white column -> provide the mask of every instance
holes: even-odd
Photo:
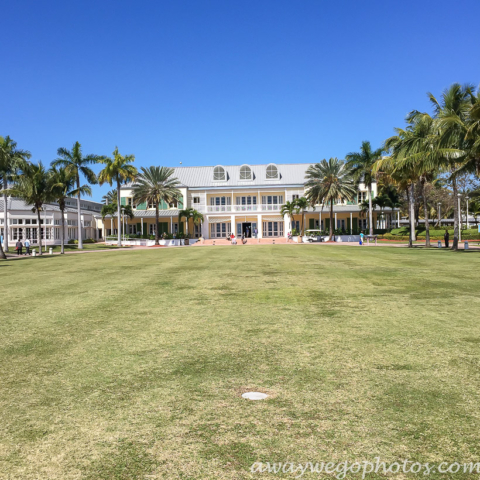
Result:
[[[320,231],[322,227],[321,226],[321,222],[322,220],[321,215],[322,215],[320,210],[319,217],[319,227]]]
[[[235,222],[235,215],[231,215],[231,231],[236,237],[237,235],[237,234]],[[232,195],[233,197],[233,194]]]
[[[398,211],[397,214],[397,228],[400,228],[400,211]]]
[[[257,226],[258,232],[258,239],[263,238],[263,228],[262,215],[260,214],[258,215],[257,216],[257,220],[258,228]]]
[[[141,234],[142,236],[144,231],[143,224],[143,217],[141,217]]]
[[[285,214],[284,217],[284,237],[288,237],[288,232],[292,230],[290,222],[290,218],[288,214]]]
[[[350,233],[352,236],[353,232],[353,215],[351,211],[350,213]]]
[[[170,229],[170,233],[173,234],[173,216],[171,216],[171,220],[170,224],[171,222]],[[143,222],[142,224],[142,231],[143,229]]]
[[[337,229],[337,214],[335,211],[334,217],[335,215],[334,222],[335,222],[334,226],[334,230]]]
[[[202,236],[204,239],[208,239],[209,237],[209,218],[210,217],[206,216],[204,222],[202,222]]]

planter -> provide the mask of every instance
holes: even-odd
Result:
[[[302,237],[300,236],[292,236],[292,239],[294,243],[302,243]]]
[[[184,240],[184,245],[189,245],[190,243],[189,239],[187,238],[185,239]]]

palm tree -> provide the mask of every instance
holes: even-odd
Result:
[[[13,177],[13,184],[11,188],[7,189],[6,194],[21,198],[28,205],[33,205],[32,210],[37,213],[38,223],[38,232],[39,254],[42,255],[41,215],[41,212],[44,204],[55,199],[51,190],[51,183],[50,174],[45,168],[41,162],[35,164],[24,162],[20,168],[21,172]]]
[[[124,156],[120,154],[117,146],[113,153],[113,158],[105,157],[100,157],[99,162],[105,165],[102,171],[99,173],[98,178],[100,185],[107,183],[111,186],[114,182],[116,183],[117,201],[117,209],[118,227],[117,231],[118,235],[117,245],[121,247],[121,238],[120,215],[121,207],[120,190],[122,184],[135,179],[135,178],[138,173],[136,168],[131,164],[135,159],[135,155],[128,155]]]
[[[380,159],[382,154],[382,149],[372,150],[371,145],[369,141],[363,141],[362,143],[360,152],[352,152],[346,155],[347,164],[351,168],[354,179],[358,182],[362,181],[367,185],[369,206],[369,234],[373,236],[373,225],[372,200],[371,185],[375,179],[373,168],[376,161]]]
[[[333,209],[334,202],[340,199],[352,201],[356,193],[356,187],[351,169],[348,165],[336,158],[330,158],[328,161],[325,159],[318,163],[309,167],[306,172],[306,181],[305,186],[307,190],[306,198],[311,206],[322,204],[326,205],[330,202],[330,224],[328,241],[330,241],[334,233],[333,224],[334,220]]]
[[[117,189],[113,189],[108,192],[103,197],[102,195],[102,199],[105,205],[107,205],[113,203],[117,201]]]
[[[72,151],[65,148],[59,148],[57,151],[58,158],[50,164],[54,167],[63,167],[67,169],[68,173],[74,175],[77,189],[77,212],[78,234],[78,249],[83,249],[83,232],[81,218],[81,193],[80,178],[83,174],[89,184],[97,184],[97,178],[95,174],[88,165],[94,164],[98,162],[99,156],[91,154],[84,156],[81,149],[81,145],[78,141],[73,144]]]
[[[181,193],[179,189],[180,183],[176,177],[173,177],[174,172],[174,168],[152,166],[148,168],[141,167],[141,173],[137,176],[135,184],[133,187],[134,201],[140,203],[147,202],[147,205],[153,204],[155,208],[155,244],[159,245],[159,204],[163,201],[170,203],[174,200],[181,198]]]
[[[375,197],[372,201],[372,205],[378,206],[380,209],[381,213],[381,217],[383,220],[383,214],[384,210],[388,205],[389,207],[390,200],[388,196],[384,193],[381,193]]]
[[[305,211],[308,207],[309,205],[309,201],[304,197],[300,197],[293,201],[295,202],[294,203],[296,208],[296,212],[297,214],[301,212],[302,214],[301,233],[300,231],[301,236],[304,232],[304,219]]]
[[[202,224],[204,218],[202,214],[196,210],[192,208],[186,208],[188,209],[181,210],[178,215],[179,221],[180,223],[182,218],[186,218],[186,232],[188,235],[188,225],[189,219],[192,219],[193,224],[196,225],[201,225],[201,222]]]
[[[61,212],[61,233],[60,237],[61,241],[61,254],[64,254],[65,234],[65,218],[64,214],[66,206],[66,199],[76,196],[78,192],[76,186],[76,180],[74,175],[68,172],[67,168],[61,167],[51,167],[49,172],[50,176],[50,187],[51,193],[54,199],[58,204]],[[91,188],[87,185],[80,186],[80,192],[83,196],[87,195],[91,196]]]
[[[294,213],[295,213],[297,209],[297,204],[296,206],[295,200],[291,201],[286,201],[286,202],[282,207],[280,211],[281,215],[286,216],[284,215],[289,215],[291,225],[291,229],[293,230],[294,218]]]
[[[8,187],[8,183],[16,172],[18,165],[28,160],[31,156],[30,152],[23,150],[17,149],[17,143],[8,136],[4,137],[0,137],[0,175],[3,181],[4,217],[4,230],[5,252],[8,252],[8,233],[7,210],[7,194],[5,193]],[[0,244],[0,257],[5,259],[5,255],[3,252],[3,248]]]

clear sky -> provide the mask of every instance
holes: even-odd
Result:
[[[479,0],[338,1],[314,0],[187,0],[153,1],[96,0],[28,1],[16,0],[2,3],[0,82],[0,135],[10,135],[23,148],[32,151],[32,159],[50,163],[59,147],[70,147],[78,139],[86,153],[110,155],[117,144],[122,154],[136,154],[136,167],[153,165],[178,166],[255,163],[312,162],[358,150],[362,140],[370,140],[375,148],[393,133],[393,126],[402,126],[406,114],[413,109],[428,110],[427,91],[437,94],[453,82],[480,84],[480,57]],[[109,187],[95,187],[93,199],[98,200]]]

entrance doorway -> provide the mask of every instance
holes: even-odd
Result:
[[[251,238],[252,236],[252,224],[249,222],[245,222],[243,223],[242,224],[242,233],[245,237],[246,238]]]

